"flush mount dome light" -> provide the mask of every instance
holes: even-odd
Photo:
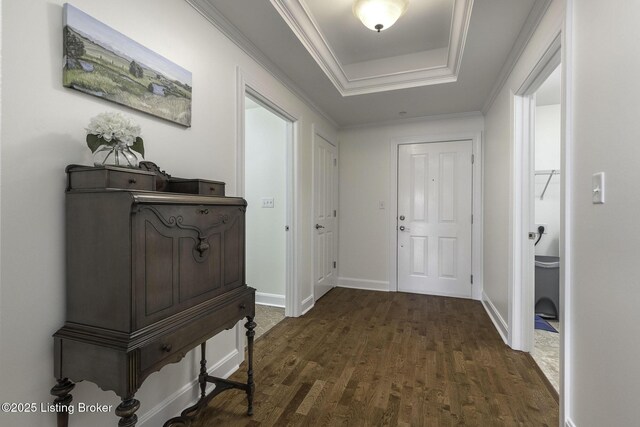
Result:
[[[379,32],[388,28],[394,24],[400,16],[404,14],[408,6],[409,0],[356,0],[353,6],[353,12],[367,28]]]

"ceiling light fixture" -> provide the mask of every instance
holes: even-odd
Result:
[[[353,6],[353,13],[369,29],[379,32],[388,28],[394,24],[400,16],[404,14],[408,6],[409,0],[356,0]]]

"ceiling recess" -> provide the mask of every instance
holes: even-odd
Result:
[[[463,54],[473,6],[473,0],[453,0],[448,44],[445,48],[432,49],[406,54],[347,64],[340,61],[335,48],[328,41],[326,23],[320,21],[315,17],[309,4],[303,0],[269,0],[302,44],[335,86],[342,96],[358,95],[453,82],[457,81]],[[393,30],[400,31],[402,26],[397,25]]]

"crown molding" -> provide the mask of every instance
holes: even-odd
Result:
[[[480,118],[484,118],[483,112],[478,111],[472,111],[470,112],[454,113],[431,115],[397,119],[382,121],[371,122],[345,126],[340,127],[338,131],[345,131],[364,128],[400,125],[423,122],[446,120],[451,120],[477,117]]]
[[[536,0],[510,52],[490,93],[481,110],[483,114],[486,114],[492,106],[500,92],[506,83],[522,54],[539,25],[553,0]]]
[[[270,0],[272,4],[343,97],[348,96],[365,94],[445,83],[456,82],[461,64],[474,0],[456,0],[454,4],[447,56],[446,62],[438,65],[415,69],[397,70],[393,72],[375,72],[376,65],[374,60],[361,63],[370,65],[369,69],[374,71],[369,76],[358,72],[347,72],[324,37],[304,0]]]
[[[184,0],[224,35],[242,50],[246,54],[255,61],[303,102],[330,123],[336,130],[339,126],[337,122],[311,100],[311,98],[298,86],[272,61],[236,27],[216,8],[206,0]]]

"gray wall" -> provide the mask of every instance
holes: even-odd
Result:
[[[570,360],[572,397],[570,415],[577,427],[604,426],[629,426],[638,424],[638,397],[640,393],[640,366],[637,361],[640,353],[640,270],[637,265],[640,249],[640,199],[638,190],[640,181],[640,108],[638,103],[640,66],[638,19],[640,15],[640,2],[633,0],[606,2],[591,0],[574,0],[574,47],[573,126],[574,132],[572,186],[572,263],[574,275],[573,291],[569,297],[573,308],[570,315],[574,326]],[[591,175],[602,170],[606,173],[606,205],[591,204]]]
[[[53,334],[64,322],[64,211],[65,165],[74,163],[90,164],[92,159],[85,142],[85,130],[90,118],[103,111],[121,111],[133,118],[142,128],[147,157],[175,176],[208,178],[227,182],[229,195],[235,195],[237,66],[260,87],[266,87],[284,108],[293,110],[300,117],[297,159],[299,163],[298,224],[301,229],[311,230],[311,144],[313,123],[335,133],[333,127],[245,54],[184,1],[112,0],[107,2],[75,0],[75,6],[193,73],[193,105],[192,127],[188,129],[88,95],[62,87],[62,0],[23,0],[2,2],[2,83],[1,216],[0,397],[1,402],[50,402],[49,390],[53,384]],[[192,382],[198,370],[198,357],[192,351],[182,363],[169,366],[148,378],[137,395],[142,404],[139,413],[143,420],[157,412],[156,417],[139,425],[157,426],[197,395]],[[231,330],[215,338],[209,348],[208,362],[220,375],[230,372],[242,359],[242,344]],[[297,270],[300,301],[311,295],[311,233],[301,233]],[[83,382],[74,391],[76,401],[99,402],[116,406],[120,402],[113,393],[100,391],[94,384]],[[0,413],[0,425],[49,426],[54,424],[54,414],[15,415]],[[72,426],[113,426],[114,415],[80,415],[73,416]]]

